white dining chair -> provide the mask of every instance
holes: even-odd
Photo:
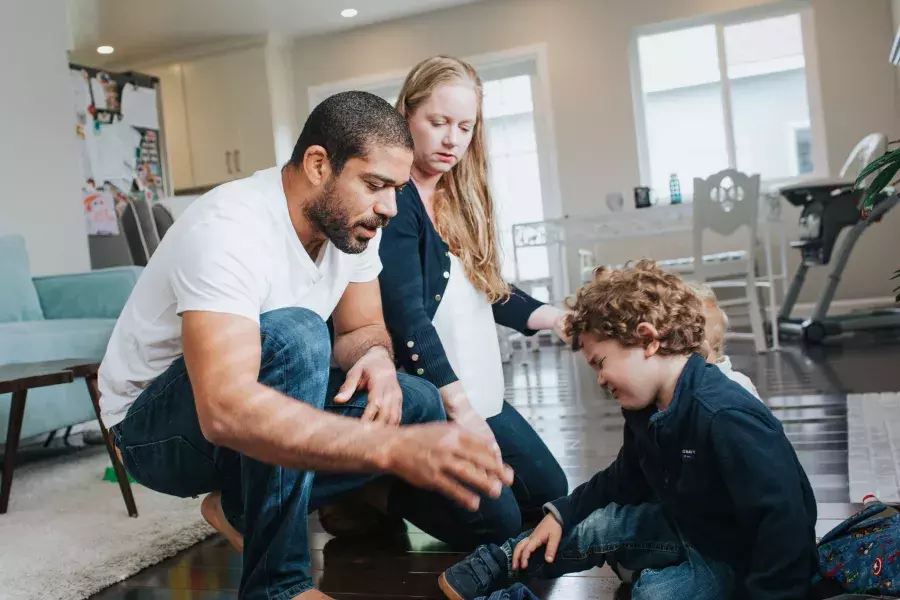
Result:
[[[713,289],[743,289],[745,293],[740,298],[721,300],[718,304],[725,310],[736,307],[748,307],[751,333],[730,332],[730,339],[752,339],[757,352],[766,352],[767,346],[758,289],[772,284],[770,280],[756,276],[755,257],[758,241],[758,221],[760,201],[760,176],[744,174],[733,169],[726,169],[705,179],[695,177],[693,200],[693,255],[689,257],[658,261],[659,266],[686,278],[705,283]],[[735,240],[732,248],[724,252],[704,253],[704,235],[705,231],[711,231],[727,240]]]

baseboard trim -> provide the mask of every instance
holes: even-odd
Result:
[[[829,316],[844,315],[858,311],[889,307],[900,307],[893,297],[889,296],[880,297],[838,300],[832,301],[828,311]],[[807,318],[811,316],[815,306],[815,302],[796,303],[790,317],[795,318]],[[738,314],[729,316],[729,321],[732,327],[750,327],[749,314]],[[764,319],[769,322],[769,312],[767,304],[763,304]]]
[[[899,307],[894,298],[890,296],[884,296],[882,297],[836,300],[832,302],[829,308],[828,315],[835,315],[848,314],[855,311],[878,308],[895,307]],[[816,302],[810,302],[806,303],[797,303],[792,313],[792,317],[807,317],[811,315],[815,307]]]

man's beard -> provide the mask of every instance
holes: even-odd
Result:
[[[351,222],[352,217],[347,209],[346,204],[338,196],[335,191],[334,182],[329,182],[322,193],[306,206],[305,215],[314,226],[329,239],[336,248],[347,254],[357,254],[365,251],[370,240],[354,235],[354,229],[359,226],[373,230],[385,227],[390,219],[380,215]]]

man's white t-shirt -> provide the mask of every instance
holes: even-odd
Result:
[[[221,185],[195,201],[171,227],[141,275],[116,324],[99,371],[102,417],[107,428],[121,422],[140,393],[182,355],[181,314],[186,311],[205,311],[238,315],[259,322],[260,314],[284,307],[304,307],[328,319],[350,283],[373,281],[382,270],[378,252],[381,233],[370,241],[365,251],[357,255],[344,254],[327,241],[315,262],[308,255],[291,224],[279,167],[257,172],[251,177]]]

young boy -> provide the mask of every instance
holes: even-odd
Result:
[[[704,338],[704,320],[700,300],[681,279],[658,268],[652,261],[642,261],[621,271],[598,270],[593,281],[578,291],[566,331],[598,374],[598,381],[621,404],[625,418],[624,442],[615,462],[569,494],[545,506],[546,516],[537,528],[503,544],[483,546],[441,575],[439,583],[447,598],[462,600],[478,598],[526,577],[553,578],[609,563],[635,571],[632,599],[719,600],[730,598],[781,600],[805,598],[817,564],[815,545],[816,504],[809,482],[779,422],[763,404],[696,353]]]
[[[705,319],[705,338],[702,345],[707,357],[707,363],[716,365],[728,378],[742,386],[756,397],[761,399],[757,389],[748,376],[733,369],[730,359],[725,353],[724,337],[729,327],[728,317],[718,304],[714,291],[706,284],[692,284],[691,288],[700,298]]]

